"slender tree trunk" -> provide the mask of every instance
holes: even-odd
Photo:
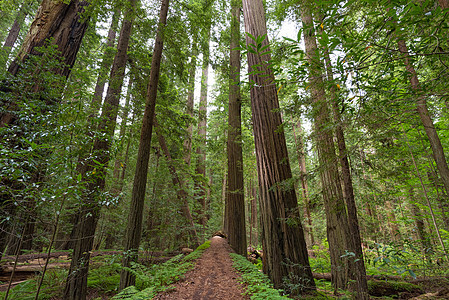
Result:
[[[131,89],[133,81],[131,76],[127,88],[127,94],[125,104],[122,111],[120,129],[119,136],[118,140],[120,141],[118,147],[116,159],[114,164],[113,177],[113,192],[115,195],[119,195],[122,189],[123,184],[121,178],[121,171],[124,167],[124,155],[123,151],[126,131],[127,127],[128,118],[130,107]]]
[[[111,24],[109,29],[105,47],[105,49],[100,67],[92,101],[91,105],[93,110],[91,113],[96,116],[101,105],[105,84],[107,80],[107,76],[110,72],[111,66],[113,61],[114,45],[116,37],[116,30],[120,16],[120,11],[116,10],[113,14]]]
[[[10,29],[5,41],[3,45],[3,52],[4,50],[5,59],[4,63],[6,63],[9,55],[16,42],[27,14],[25,10],[24,11],[24,6],[32,4],[33,3],[28,3],[28,1],[24,0],[19,9],[16,17]]]
[[[206,40],[203,49],[202,77],[201,82],[201,86],[199,110],[198,121],[198,136],[200,141],[196,151],[197,157],[195,174],[202,176],[200,181],[195,181],[195,187],[196,193],[195,198],[198,199],[199,207],[197,213],[198,223],[203,226],[203,233],[204,233],[206,222],[206,182],[205,184],[206,176],[206,154],[205,150],[206,144],[207,114],[208,76],[209,78],[208,72],[210,56],[209,45],[210,47],[210,34],[211,26],[210,23],[207,26],[205,36]],[[211,22],[208,19],[206,22]]]
[[[393,205],[390,201],[386,201],[385,203],[386,209],[387,219],[390,231],[390,235],[393,241],[397,242],[401,240],[401,237],[398,225],[397,223]]]
[[[231,0],[231,28],[229,90],[228,129],[227,154],[228,158],[228,180],[227,197],[226,205],[229,206],[228,211],[228,238],[230,246],[239,254],[245,256],[247,251],[245,217],[244,187],[243,174],[243,159],[241,135],[241,108],[240,85],[240,51],[235,49],[239,46],[240,34],[240,3],[236,0]]]
[[[197,233],[195,229],[195,225],[190,210],[188,203],[188,198],[189,196],[182,181],[180,179],[177,172],[172,160],[170,153],[164,138],[158,125],[156,116],[154,120],[154,125],[155,129],[161,149],[165,156],[167,160],[169,169],[172,179],[173,184],[177,189],[177,197],[181,206],[181,211],[187,223],[188,229],[187,229],[193,242],[193,248],[199,247],[200,243]]]
[[[441,142],[427,107],[427,102],[425,96],[421,94],[421,89],[418,77],[409,54],[405,41],[400,39],[398,43],[399,50],[403,57],[406,69],[409,74],[411,88],[417,98],[416,104],[417,106],[417,111],[423,125],[431,146],[433,156],[444,185],[446,192],[449,196],[449,169]]]
[[[312,221],[310,210],[310,203],[308,187],[307,180],[307,173],[305,157],[304,150],[304,144],[302,140],[301,134],[302,134],[301,122],[299,120],[296,125],[293,125],[293,131],[298,157],[300,172],[301,189],[304,205],[304,216],[306,220],[307,224],[305,231],[306,231],[309,237],[310,244],[309,247],[315,243],[314,239]],[[298,136],[296,131],[296,127],[298,130]]]
[[[143,207],[145,194],[149,159],[151,147],[151,140],[158,85],[163,47],[163,30],[165,26],[168,12],[169,0],[162,0],[158,26],[152,59],[150,75],[146,98],[146,104],[142,122],[142,126],[134,180],[133,189],[127,228],[125,252],[130,254],[125,256],[122,263],[123,267],[129,267],[132,261],[137,261],[138,250],[141,238],[143,211]],[[122,270],[120,278],[120,290],[135,283],[135,276],[126,270]]]
[[[339,152],[342,178],[343,178],[343,193],[345,200],[347,209],[349,230],[349,238],[348,242],[351,242],[349,250],[353,252],[356,256],[352,259],[349,259],[349,263],[354,265],[350,267],[350,279],[356,280],[356,284],[350,284],[350,288],[357,293],[357,299],[369,299],[365,267],[361,243],[362,245],[356,204],[355,200],[347,148],[343,130],[341,117],[337,102],[336,85],[332,82],[334,81],[331,61],[328,49],[326,47],[324,54],[328,81],[331,83],[330,94],[331,98],[331,106],[333,114],[333,118],[336,125],[335,130]]]
[[[298,209],[296,194],[294,189],[286,144],[279,107],[273,72],[268,66],[266,62],[270,60],[269,47],[266,25],[265,13],[262,0],[243,0],[245,27],[247,33],[246,42],[248,47],[257,48],[259,53],[248,52],[248,65],[249,71],[256,67],[260,72],[250,73],[249,78],[251,84],[251,105],[260,193],[259,198],[260,205],[264,255],[264,270],[272,281],[275,288],[283,288],[292,295],[315,289],[315,285],[310,268],[305,240]],[[294,290],[282,283],[285,277],[298,287]],[[251,39],[249,33],[258,40],[263,48],[257,47],[258,42]],[[287,220],[297,220],[291,223]]]
[[[104,190],[107,167],[110,159],[110,150],[113,138],[113,134],[115,129],[119,103],[119,98],[125,74],[125,69],[127,58],[127,51],[131,34],[136,0],[130,0],[130,5],[123,21],[117,48],[117,53],[114,60],[110,76],[110,82],[104,103],[98,127],[98,131],[102,133],[95,141],[93,146],[91,158],[84,165],[81,171],[82,179],[86,185],[86,192],[85,199],[78,217],[77,231],[73,254],[65,289],[64,298],[72,300],[78,299],[83,300],[86,298],[87,288],[87,274],[89,266],[90,252],[92,248],[97,224],[100,213],[100,208],[97,197]]]
[[[194,101],[195,79],[197,60],[198,51],[196,42],[193,42],[192,47],[192,54],[189,72],[189,76],[188,95],[186,106],[186,111],[189,116],[193,118]],[[184,142],[184,160],[188,166],[190,166],[191,160],[192,142],[192,138],[193,126],[190,121],[187,130],[187,134],[186,138]]]
[[[409,205],[411,213],[415,223],[417,240],[421,243],[423,253],[427,257],[429,252],[428,251],[428,250],[430,246],[427,237],[426,239],[425,228],[422,213],[420,209],[416,204],[417,200],[414,198],[416,198],[413,187],[410,186],[408,189],[409,197],[410,197],[409,201]]]
[[[336,292],[340,289],[346,289],[348,283],[349,267],[347,258],[344,259],[345,251],[351,248],[349,228],[345,205],[342,192],[340,177],[338,171],[338,160],[333,139],[333,135],[329,128],[330,121],[329,117],[328,104],[325,98],[324,84],[322,79],[323,73],[322,74],[323,67],[318,56],[319,50],[317,46],[315,33],[313,27],[313,20],[311,11],[307,4],[301,6],[301,17],[304,29],[303,32],[305,43],[306,54],[309,64],[309,77],[311,96],[313,104],[317,151],[320,164],[320,173],[323,190],[323,197],[326,214],[327,228],[327,232],[331,261],[331,271],[332,283]]]

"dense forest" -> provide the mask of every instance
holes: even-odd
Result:
[[[259,294],[247,283],[250,299],[333,298],[409,297],[425,294],[426,287],[439,286],[434,299],[449,297],[449,170],[446,154],[449,150],[449,0],[357,0],[229,0],[0,0],[0,153],[0,295],[6,299],[151,299],[184,274],[209,246],[208,240],[215,235],[223,236],[236,253],[251,260],[253,268],[260,268],[277,294]],[[34,259],[40,260],[38,270],[29,263]]]

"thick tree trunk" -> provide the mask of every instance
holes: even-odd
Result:
[[[325,96],[324,85],[322,77],[323,66],[318,55],[319,51],[313,26],[313,19],[310,9],[306,4],[301,6],[301,17],[304,29],[303,32],[305,43],[306,54],[309,64],[309,77],[311,96],[313,104],[317,151],[320,164],[320,173],[323,190],[323,197],[326,214],[327,228],[327,235],[330,249],[332,281],[335,292],[339,289],[346,289],[348,283],[349,267],[347,259],[343,257],[351,245],[347,214],[342,192],[340,177],[338,171],[338,160],[333,139],[333,134],[329,129],[330,120],[328,106]]]
[[[228,238],[230,246],[239,254],[245,256],[247,251],[245,217],[244,189],[243,170],[243,159],[241,135],[241,108],[240,85],[240,51],[235,49],[239,46],[240,34],[240,6],[237,0],[231,0],[231,30],[230,53],[229,96],[227,153],[228,159],[228,183],[226,203],[228,207]]]
[[[299,215],[296,195],[293,185],[284,132],[282,130],[282,123],[273,72],[267,64],[271,57],[269,53],[265,52],[269,50],[264,7],[262,0],[243,0],[245,27],[247,33],[246,42],[249,47],[261,49],[249,35],[259,39],[261,47],[266,47],[262,53],[256,53],[248,52],[248,65],[250,72],[256,67],[260,72],[250,73],[249,80],[251,84],[251,105],[260,193],[259,198],[260,205],[264,255],[264,270],[273,282],[275,288],[282,288],[292,295],[315,289],[315,285],[309,263],[306,245]],[[283,284],[286,276],[291,283],[296,285],[298,289],[292,290],[290,286]]]
[[[73,65],[88,24],[87,20],[81,18],[81,13],[83,13],[88,3],[87,1],[74,0],[69,3],[49,0],[43,0],[19,53],[18,57],[10,66],[9,71],[14,77],[18,72],[21,64],[31,55],[43,55],[34,48],[44,46],[47,40],[52,39],[60,52],[59,57],[66,65],[53,71],[57,75],[68,76]],[[7,217],[12,218],[15,214],[15,207],[10,201],[11,195],[2,192],[0,195],[0,206],[3,210],[0,220],[0,252],[3,252],[6,243],[9,224]],[[0,127],[7,126],[13,123],[16,119],[14,112],[17,108],[17,103],[13,102],[2,103],[3,109],[0,115]],[[13,189],[22,189],[22,184],[15,181],[11,182],[9,178],[1,178],[1,183]],[[38,172],[33,176],[40,176]]]
[[[361,244],[362,244],[357,211],[348,156],[340,112],[337,102],[336,85],[332,82],[334,81],[330,57],[328,49],[325,49],[324,55],[328,80],[331,84],[330,92],[331,98],[331,106],[333,114],[333,118],[336,126],[335,129],[340,158],[341,172],[343,180],[343,193],[345,200],[347,209],[349,230],[349,238],[348,242],[351,242],[349,250],[353,252],[355,255],[354,259],[349,258],[350,268],[350,279],[355,280],[355,284],[350,284],[350,288],[357,293],[357,299],[369,299],[367,282],[366,279],[366,272]]]
[[[11,65],[8,71],[14,75],[19,71],[21,63],[27,59],[29,55],[42,55],[35,48],[45,46],[46,41],[51,38],[57,46],[58,51],[60,52],[59,57],[65,66],[55,71],[56,74],[68,77],[75,61],[82,39],[87,28],[88,23],[86,19],[82,19],[82,14],[89,3],[88,1],[78,0],[73,0],[68,3],[64,1],[43,0],[38,10],[37,14],[23,43],[16,60]]]
[[[162,0],[159,21],[152,60],[149,82],[146,97],[146,104],[142,122],[142,126],[134,180],[133,189],[127,228],[125,252],[130,254],[125,256],[122,263],[123,267],[129,267],[132,261],[136,261],[141,237],[143,212],[143,207],[145,195],[149,159],[151,147],[151,140],[158,85],[163,47],[163,30],[165,26],[168,12],[169,0]],[[120,278],[120,290],[135,283],[135,276],[126,270],[122,270]]]
[[[92,249],[96,227],[100,213],[100,208],[97,197],[104,190],[107,168],[110,158],[110,153],[118,110],[120,93],[125,73],[125,69],[127,58],[127,51],[131,34],[134,12],[132,11],[135,6],[136,0],[130,0],[130,11],[127,12],[123,21],[117,48],[117,53],[114,60],[110,76],[110,82],[104,103],[98,127],[98,131],[102,133],[95,141],[93,146],[91,158],[82,166],[81,172],[83,182],[87,183],[85,199],[78,217],[78,223],[76,226],[76,239],[73,251],[73,255],[69,271],[64,294],[64,299],[76,299],[85,300],[87,291],[87,274],[89,266],[90,252]]]
[[[168,167],[171,175],[173,184],[177,189],[177,197],[179,202],[181,206],[181,211],[187,223],[188,229],[186,230],[190,233],[190,237],[193,241],[192,246],[196,249],[200,244],[200,242],[197,233],[195,229],[195,225],[190,210],[188,202],[188,198],[189,196],[182,181],[180,179],[177,172],[172,160],[170,153],[164,138],[158,125],[156,116],[154,120],[154,125],[155,129],[161,149],[164,154],[166,158],[168,163]]]
[[[302,134],[301,122],[299,120],[296,125],[293,125],[293,130],[294,138],[298,155],[298,159],[300,171],[301,190],[304,204],[304,216],[306,220],[307,224],[305,231],[308,235],[310,244],[309,245],[310,248],[315,243],[314,239],[312,222],[310,210],[310,203],[308,187],[307,180],[307,173],[305,157],[304,150],[304,144],[302,140],[301,134]],[[296,127],[298,130],[298,136],[296,131]]]
[[[423,125],[431,146],[433,157],[434,158],[445,188],[447,194],[449,195],[449,168],[445,156],[444,150],[430,114],[428,110],[425,96],[421,94],[421,90],[419,80],[415,69],[412,63],[406,44],[404,40],[398,40],[398,44],[399,50],[403,57],[406,69],[410,77],[410,83],[412,91],[416,94],[417,99],[416,103],[417,107],[417,111]]]

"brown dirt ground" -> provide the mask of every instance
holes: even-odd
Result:
[[[211,239],[211,245],[196,262],[195,268],[184,275],[184,279],[173,285],[174,289],[166,291],[156,296],[154,300],[167,300],[169,299],[188,300],[237,299],[249,299],[249,297],[242,295],[244,291],[243,285],[238,282],[239,276],[235,269],[232,266],[232,261],[229,255],[232,250],[224,238],[216,236]]]

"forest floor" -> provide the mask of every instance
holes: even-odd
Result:
[[[185,274],[184,279],[173,285],[173,289],[170,289],[156,296],[154,300],[178,299],[182,300],[193,299],[197,300],[228,299],[249,299],[249,297],[242,295],[244,292],[244,286],[238,282],[240,276],[232,266],[232,261],[229,254],[232,250],[224,238],[216,236],[211,239],[211,245],[197,261],[194,269]]]

